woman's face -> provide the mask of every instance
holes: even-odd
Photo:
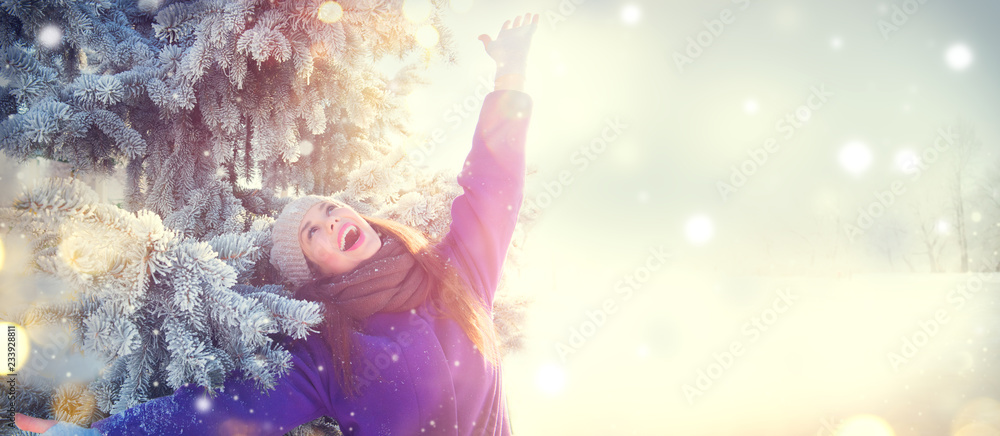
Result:
[[[318,267],[318,273],[323,277],[349,272],[363,261],[373,256],[381,248],[381,241],[378,235],[368,223],[350,207],[339,206],[330,202],[324,201],[312,206],[303,217],[299,230],[299,244],[306,258]]]

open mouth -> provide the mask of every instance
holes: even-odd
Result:
[[[348,223],[342,227],[339,238],[340,242],[340,249],[343,251],[350,251],[360,246],[364,239],[360,230],[356,225]]]

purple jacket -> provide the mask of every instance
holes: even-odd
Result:
[[[449,319],[436,319],[428,313],[427,302],[411,312],[381,313],[371,316],[357,338],[364,351],[353,364],[363,395],[352,400],[341,393],[332,369],[331,351],[316,333],[291,344],[293,368],[277,382],[276,389],[261,393],[252,382],[233,377],[225,382],[225,390],[209,400],[204,388],[188,385],[178,389],[173,395],[157,398],[95,423],[91,427],[109,435],[209,435],[232,434],[281,435],[324,414],[338,420],[345,435],[507,435],[511,434],[500,369],[487,363],[457,323]],[[500,90],[486,95],[473,139],[473,145],[458,180],[464,192],[453,201],[451,229],[441,243],[441,248],[466,282],[491,305],[523,197],[525,139],[533,102],[528,93]]]

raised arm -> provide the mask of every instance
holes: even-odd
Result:
[[[442,243],[451,260],[456,261],[473,288],[491,307],[523,198],[525,168],[524,151],[527,130],[532,110],[532,98],[523,91],[525,63],[530,40],[538,21],[538,15],[530,15],[504,23],[496,40],[492,40],[488,35],[479,36],[488,53],[497,61],[496,90],[485,97],[474,135],[472,148],[458,177],[463,193],[454,200],[451,211],[452,221],[450,230]]]
[[[473,146],[458,177],[458,182],[464,192],[453,201],[451,212],[452,220],[449,232],[444,239],[443,245],[451,260],[455,261],[473,288],[490,307],[498,284],[503,264],[522,202],[525,170],[524,153],[525,138],[532,107],[531,97],[520,91],[500,90],[488,94],[485,99],[473,140]]]

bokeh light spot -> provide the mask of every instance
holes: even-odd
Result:
[[[536,377],[536,383],[539,389],[548,394],[553,395],[560,393],[564,389],[566,381],[566,375],[564,370],[556,364],[552,363],[548,363],[539,368]]]
[[[851,142],[843,147],[840,151],[839,156],[839,161],[844,169],[853,174],[860,174],[869,168],[873,159],[871,151],[864,143],[858,142]]]
[[[949,67],[957,71],[962,71],[969,67],[973,61],[974,56],[970,48],[964,44],[960,43],[956,43],[948,48],[945,55],[946,61]]]
[[[843,46],[843,42],[842,38],[838,36],[835,36],[831,38],[830,43],[830,47],[835,50],[840,50]]]
[[[708,216],[702,215],[698,215],[689,219],[685,227],[685,235],[692,244],[697,245],[702,245],[708,242],[714,236],[714,229],[712,221]]]
[[[439,40],[439,34],[435,27],[431,25],[423,25],[415,32],[415,37],[418,44],[426,48],[430,48],[436,45]]]
[[[637,5],[633,4],[629,4],[624,6],[621,12],[621,18],[624,23],[628,25],[634,25],[640,20],[641,16],[641,10]]]
[[[144,12],[150,13],[155,11],[159,9],[161,4],[161,0],[138,0],[137,4],[138,8]]]
[[[404,0],[402,7],[402,12],[405,18],[411,22],[416,23],[422,22],[429,18],[433,9],[432,3],[428,0]]]
[[[941,234],[948,234],[950,230],[950,224],[947,220],[941,219],[936,223],[935,228],[936,231]]]
[[[465,13],[472,9],[473,4],[473,0],[450,0],[450,6],[454,12],[459,13]]]
[[[306,156],[310,155],[314,151],[314,146],[312,142],[308,140],[300,140],[299,147],[301,155]]]
[[[327,23],[333,23],[339,21],[343,15],[343,9],[338,3],[331,1],[326,1],[319,8],[317,18],[321,21]]]
[[[195,405],[196,409],[200,412],[208,412],[211,408],[211,401],[206,397],[202,396],[197,399]]]
[[[919,169],[920,159],[916,152],[908,148],[897,153],[895,159],[895,163],[898,169],[903,172],[909,174],[914,173]]]
[[[61,29],[52,23],[41,28],[38,33],[37,38],[39,43],[48,48],[55,48],[61,43],[63,34]]]

